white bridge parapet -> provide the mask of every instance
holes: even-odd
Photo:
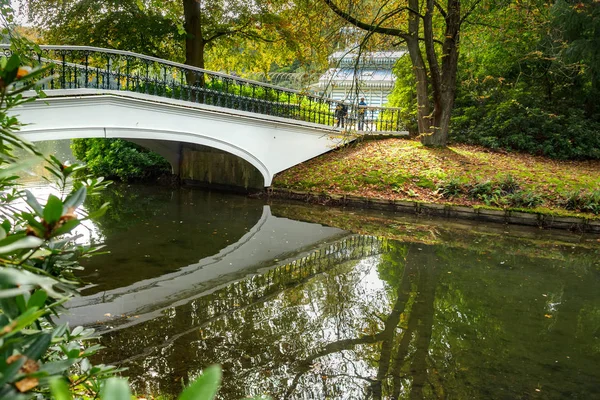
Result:
[[[25,125],[21,131],[22,137],[32,142],[76,138],[119,138],[146,142],[150,140],[174,143],[192,143],[219,149],[235,155],[249,162],[263,175],[265,187],[271,186],[274,174],[329,151],[349,139],[335,130],[313,123],[188,102],[132,92],[95,89],[67,89],[63,90],[46,90],[47,98],[23,105],[14,111]],[[179,156],[177,145],[163,147],[161,154],[170,162],[177,173]]]

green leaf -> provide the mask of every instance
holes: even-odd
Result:
[[[49,224],[54,224],[59,220],[62,215],[63,205],[62,201],[57,197],[51,194],[48,199],[47,203],[43,211],[44,220]]]
[[[219,388],[221,379],[221,370],[220,366],[214,365],[205,369],[202,375],[198,378],[189,386],[185,389],[179,397],[178,400],[213,400]]]
[[[105,203],[98,209],[94,211],[89,213],[87,217],[84,219],[95,219],[100,217],[105,214],[108,209],[109,205],[108,201],[107,203]]]
[[[11,238],[10,236],[4,240],[0,244],[0,254],[5,254],[14,252],[16,250],[35,248],[38,247],[44,243],[43,239],[33,236],[26,236],[14,241],[5,244],[1,244]]]
[[[28,256],[32,259],[39,258],[45,258],[52,254],[52,251],[48,250],[49,249],[40,248],[32,253],[32,254]]]
[[[5,69],[4,77],[5,85],[13,82],[16,77],[21,61],[19,56],[14,52],[8,60]]]
[[[22,357],[10,364],[3,370],[3,374],[0,377],[0,387],[4,386],[7,383],[12,381],[18,373],[20,368],[22,367],[26,360],[24,357]]]
[[[3,299],[17,297],[15,296],[23,295],[28,293],[28,289],[20,287],[18,288],[4,289],[0,290],[0,304],[2,303]],[[2,304],[3,311],[6,312],[3,305]]]
[[[54,329],[53,333],[53,337],[58,337],[63,336],[66,332],[68,328],[68,324],[66,323],[59,325]]]
[[[53,155],[49,155],[50,160],[49,161],[53,164],[60,169],[61,168],[63,164],[58,158]]]
[[[25,293],[25,294],[17,296],[15,299],[15,302],[20,312],[21,313],[25,312],[27,308],[24,295],[25,296],[30,294],[29,293]]]
[[[0,298],[0,307],[2,310],[2,312],[12,319],[17,319],[22,312],[18,306],[17,298],[27,294],[26,292],[17,294],[14,296],[4,297],[4,292],[11,292],[14,290],[8,289],[2,289],[0,292],[1,297]],[[16,290],[20,290],[23,288],[19,288]]]
[[[11,386],[5,385],[6,386],[0,388],[0,399],[22,400],[27,400],[31,397],[23,395],[17,392],[15,388]]]
[[[4,230],[6,233],[10,232],[11,228],[11,222],[8,220],[4,220],[1,225]]]
[[[46,351],[51,344],[52,334],[50,333],[45,333],[39,336],[34,343],[28,347],[24,354],[29,358],[37,361]]]
[[[75,193],[73,193],[65,200],[64,205],[65,209],[62,211],[65,212],[71,207],[76,208],[80,206],[85,201],[86,195],[87,190],[85,186],[80,187]]]
[[[61,173],[57,172],[57,170],[48,166],[43,167],[59,179],[61,179],[63,178]]]
[[[43,214],[43,209],[33,194],[28,190],[25,191],[26,195],[26,201],[29,206],[33,209],[38,216],[42,216]]]
[[[39,371],[47,373],[48,375],[52,375],[61,374],[69,369],[77,360],[75,357],[70,359],[62,360],[61,361],[49,362],[45,363],[41,366]]]
[[[8,295],[7,292],[12,291],[28,291],[33,288],[26,286],[37,286],[45,290],[50,297],[61,300],[66,299],[66,296],[56,291],[53,286],[58,282],[55,279],[50,277],[37,275],[27,271],[19,270],[12,268],[0,268],[0,282],[6,285],[17,287],[13,289],[4,289],[0,290],[0,298],[14,297],[16,294]]]
[[[65,222],[60,228],[56,229],[53,233],[53,236],[58,236],[69,232],[80,224],[80,220],[75,219]]]
[[[47,298],[47,293],[43,290],[36,290],[31,296],[28,301],[27,304],[27,308],[32,308],[37,307],[35,308],[41,309],[44,305]]]
[[[130,400],[131,394],[127,381],[124,379],[118,378],[110,378],[105,382],[100,398],[104,400]]]
[[[21,217],[26,220],[29,224],[30,226],[34,227],[43,232],[45,232],[45,228],[43,224],[41,222],[37,221],[34,215],[34,214],[23,212],[22,214],[21,212]]]
[[[72,398],[69,387],[64,378],[58,378],[56,379],[51,379],[50,384],[51,392],[55,400],[72,400]]]
[[[72,330],[71,335],[73,337],[77,336],[81,333],[82,333],[84,329],[83,326],[77,326]]]

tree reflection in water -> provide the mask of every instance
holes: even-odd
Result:
[[[213,362],[224,365],[223,398],[237,398],[267,392],[275,398],[347,399],[540,398],[591,398],[599,394],[600,366],[600,304],[598,292],[598,249],[553,245],[551,255],[532,250],[530,255],[514,254],[510,241],[490,252],[461,246],[402,242],[358,236],[302,259],[235,283],[182,306],[172,308],[161,317],[127,329],[110,332],[103,337],[105,362],[123,361],[138,392],[177,393],[183,380],[187,381]]]

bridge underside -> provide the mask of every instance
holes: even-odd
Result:
[[[178,176],[183,183],[220,189],[250,191],[262,189],[265,185],[263,176],[257,168],[247,161],[233,154],[207,146],[195,144],[174,142],[161,140],[141,139],[126,139],[159,154],[171,164],[173,174]]]
[[[181,104],[177,100],[157,101],[141,94],[120,92],[116,94],[83,93],[76,96],[51,97],[25,105],[18,110],[19,118],[25,125],[21,132],[24,138],[33,142],[38,141],[94,137],[126,139],[161,154],[171,163],[174,173],[179,175],[185,181],[192,181],[213,186],[236,187],[255,189],[270,186],[274,175],[279,172],[326,152],[337,146],[344,139],[332,136],[333,132],[325,130],[308,123],[292,123],[268,116],[258,116],[236,110],[223,110],[212,106]]]

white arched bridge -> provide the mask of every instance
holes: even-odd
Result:
[[[171,164],[174,172],[183,179],[217,185],[256,188],[270,186],[275,174],[328,151],[363,132],[369,133],[407,135],[399,119],[399,108],[363,107],[349,103],[340,111],[342,104],[331,99],[129,52],[79,46],[43,46],[33,56],[41,66],[47,65],[47,80],[43,88],[48,97],[27,104],[18,109],[19,119],[25,124],[21,131],[22,136],[32,142],[49,140],[98,137],[127,139],[162,154]],[[2,45],[3,54],[10,54],[9,47]]]

